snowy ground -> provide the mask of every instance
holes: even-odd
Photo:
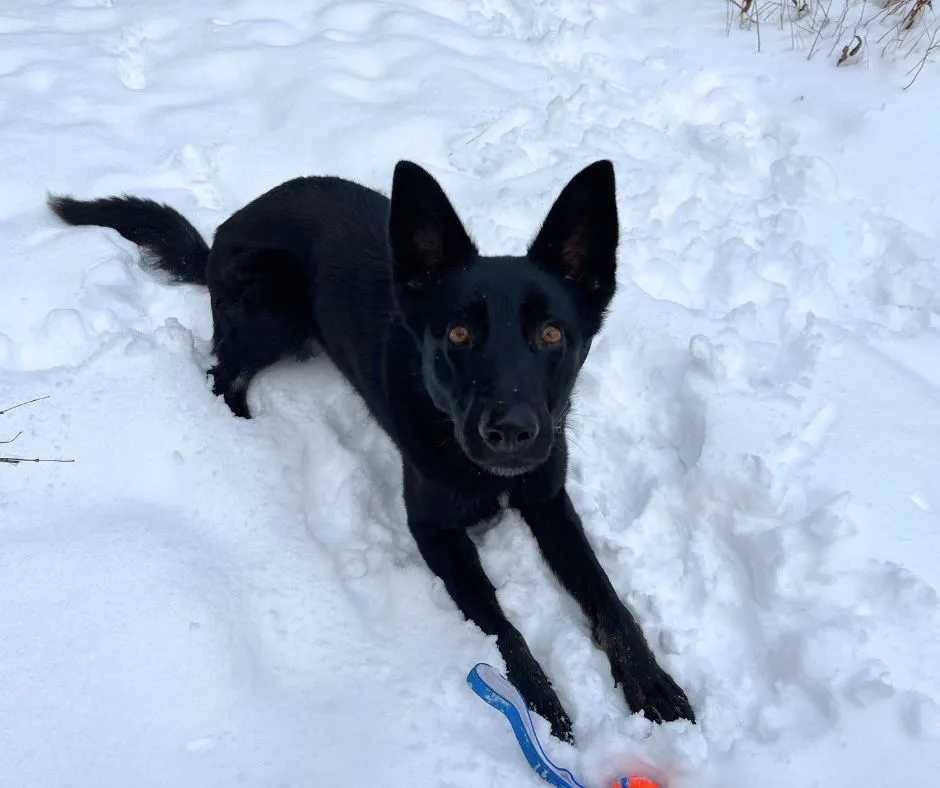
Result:
[[[46,189],[88,197],[126,191],[172,202],[208,234],[231,212],[270,186],[296,174],[339,173],[387,191],[395,160],[410,156],[438,174],[485,251],[519,252],[564,181],[599,156],[616,161],[622,222],[621,294],[581,385],[571,489],[603,563],[700,714],[700,725],[651,726],[628,713],[571,602],[560,594],[515,516],[479,537],[502,603],[528,639],[573,716],[581,750],[550,742],[551,754],[596,783],[637,754],[667,770],[674,788],[812,786],[933,785],[940,770],[940,178],[940,70],[927,68],[909,93],[903,70],[884,65],[843,69],[790,52],[786,33],[765,31],[761,56],[746,33],[724,37],[724,3],[699,0],[422,0],[417,2],[261,0],[4,0],[0,23],[0,409],[39,395],[51,398],[0,416],[0,439],[23,434],[0,454],[76,459],[74,464],[0,465],[0,784],[4,788],[455,786],[537,786],[501,719],[463,685],[476,661],[500,662],[494,643],[461,618],[404,531],[396,455],[324,360],[282,364],[262,375],[250,393],[257,420],[237,421],[207,390],[209,319],[204,291],[166,285],[140,268],[136,249],[109,231],[59,227],[42,205]]]

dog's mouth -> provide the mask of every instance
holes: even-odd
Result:
[[[501,463],[497,464],[484,461],[476,463],[489,473],[493,475],[508,478],[520,476],[533,471],[538,468],[541,462],[527,462]]]

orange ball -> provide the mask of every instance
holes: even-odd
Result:
[[[660,788],[658,783],[648,778],[637,776],[633,776],[621,779],[611,784],[610,788]]]

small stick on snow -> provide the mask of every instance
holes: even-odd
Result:
[[[3,410],[0,410],[0,415],[3,415],[17,408],[47,399],[52,395],[46,395],[44,396],[38,397],[9,407]]]
[[[7,457],[0,456],[0,464],[17,464],[27,462],[39,463],[39,462],[62,463],[74,463],[75,459],[39,458]],[[46,395],[16,404],[0,411],[0,416],[14,409],[43,400],[48,399],[51,395]],[[10,439],[0,441],[0,445],[10,444],[16,441],[24,432],[20,431]]]
[[[74,463],[75,459],[62,459],[32,458],[10,457],[0,457],[0,464],[17,464],[27,462],[40,463],[38,462],[59,463]]]

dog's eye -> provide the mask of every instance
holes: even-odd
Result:
[[[562,331],[555,323],[547,323],[542,327],[540,335],[541,342],[546,345],[555,345],[562,341],[563,335]]]
[[[470,340],[470,331],[464,324],[456,324],[450,328],[448,335],[449,341],[454,345],[460,346],[467,344]]]

